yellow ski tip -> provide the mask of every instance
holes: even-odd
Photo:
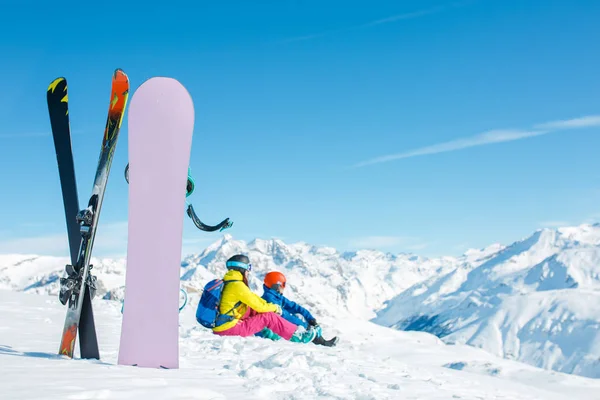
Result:
[[[54,81],[53,80],[49,86],[47,91],[53,93],[59,83],[67,80],[63,77],[58,77],[60,78],[56,78]]]

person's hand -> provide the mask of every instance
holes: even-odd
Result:
[[[312,319],[308,321],[309,326],[317,326],[318,324],[315,318]]]
[[[279,315],[282,315],[282,310],[281,306],[276,304],[277,309],[274,312]]]

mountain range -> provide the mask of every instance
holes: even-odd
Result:
[[[336,319],[370,321],[391,329],[429,332],[448,344],[465,344],[480,348],[495,355],[547,369],[600,379],[600,223],[540,230],[509,245],[494,244],[482,249],[473,249],[458,257],[427,258],[412,254],[392,254],[368,249],[352,252],[340,252],[333,248],[300,243],[287,244],[278,239],[243,241],[226,234],[199,253],[183,257],[181,264],[181,285],[189,295],[189,307],[195,308],[202,288],[208,281],[225,273],[225,260],[234,254],[243,253],[250,257],[253,267],[249,284],[255,292],[262,295],[262,279],[269,270],[283,271],[287,278],[286,296],[310,309],[317,319],[334,325]],[[58,282],[68,258],[21,254],[0,254],[0,289],[58,296]],[[99,280],[96,301],[121,301],[124,294],[126,259],[92,259],[93,271]]]

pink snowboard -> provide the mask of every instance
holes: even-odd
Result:
[[[190,156],[194,121],[194,109],[192,100],[186,89],[175,78],[155,77],[144,82],[132,96],[128,116],[129,176],[129,201],[128,238],[125,294],[118,364],[148,367],[179,368],[179,350],[178,345],[180,270],[187,175]]]

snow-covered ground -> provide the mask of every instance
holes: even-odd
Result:
[[[403,330],[428,332],[438,336],[445,344],[470,345],[460,349],[460,355],[479,347],[492,355],[555,371],[600,379],[600,224],[536,231],[530,236],[509,245],[494,244],[483,249],[472,249],[460,257],[426,258],[410,254],[392,254],[371,250],[340,252],[333,248],[313,246],[305,243],[287,244],[280,240],[257,240],[247,243],[226,234],[199,253],[185,257],[181,264],[181,284],[190,295],[189,308],[195,308],[201,288],[212,278],[223,275],[225,260],[235,253],[247,253],[254,264],[249,286],[260,295],[263,275],[270,270],[281,270],[288,278],[287,296],[307,306],[320,321],[327,321],[350,338],[366,326],[368,332],[376,332],[375,343],[381,341],[380,335],[405,341],[420,333],[394,332]],[[0,288],[32,294],[50,295],[49,300],[57,299],[59,277],[63,276],[67,258],[17,254],[0,255]],[[95,302],[119,309],[124,290],[126,263],[124,259],[91,259],[100,285]],[[449,360],[453,367],[464,370],[497,371],[495,366],[487,368],[485,363]],[[394,342],[392,350],[382,347],[382,353],[393,352],[398,345]],[[232,339],[224,343],[239,343]],[[190,319],[189,328],[196,323]]]
[[[47,399],[339,399],[541,399],[597,399],[600,392],[600,380],[538,369],[522,363],[502,359],[470,346],[445,344],[436,337],[427,333],[397,331],[362,320],[347,318],[336,320],[324,318],[322,322],[326,336],[337,334],[342,338],[337,348],[332,348],[256,338],[222,338],[214,335],[194,322],[194,307],[188,306],[182,311],[180,321],[180,368],[176,370],[150,369],[116,365],[121,319],[119,302],[94,299],[96,325],[100,344],[101,360],[80,360],[78,352],[73,360],[56,355],[66,310],[55,297],[0,290],[0,398],[6,400]]]

